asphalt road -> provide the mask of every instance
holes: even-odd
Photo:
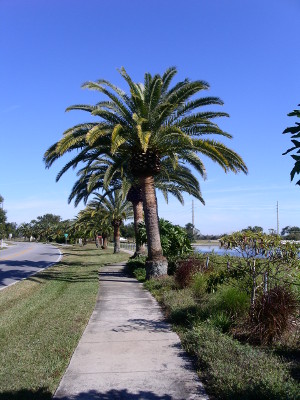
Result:
[[[0,251],[0,290],[4,289],[4,288],[28,277],[57,262],[61,259],[61,253],[59,249],[49,244],[18,242],[5,249]]]

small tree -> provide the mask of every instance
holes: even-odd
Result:
[[[16,237],[18,233],[18,230],[17,223],[13,222],[7,222],[5,225],[6,235],[8,238],[10,234],[11,236],[12,237]]]
[[[191,253],[192,251],[191,243],[188,237],[188,235],[185,229],[177,225],[173,225],[172,223],[168,221],[163,219],[159,219],[159,224],[163,253],[165,257],[169,258],[185,255]],[[142,242],[145,243],[147,242],[147,236],[145,226],[144,224],[140,224],[140,228],[139,230]]]
[[[185,229],[187,232],[188,237],[191,242],[192,242],[200,238],[201,236],[201,235],[200,231],[196,228],[195,227],[192,223],[188,223],[185,225]]]
[[[288,242],[283,244],[279,236],[268,235],[260,233],[255,233],[249,231],[245,232],[239,232],[226,236],[221,239],[221,246],[227,249],[235,249],[239,254],[242,260],[238,261],[232,257],[229,257],[229,268],[239,272],[243,276],[248,277],[251,284],[251,305],[253,309],[255,303],[257,292],[260,288],[261,292],[267,293],[269,289],[283,283],[287,284],[292,284],[298,271],[299,265],[299,260],[298,256],[300,247],[297,243]]]

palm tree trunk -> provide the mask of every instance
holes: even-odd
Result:
[[[164,275],[167,274],[167,267],[168,263],[166,258],[163,256],[160,237],[157,202],[154,184],[154,180],[153,176],[140,176],[139,182],[142,189],[143,205],[147,237],[148,251],[148,256],[146,264],[147,278]]]
[[[145,254],[145,247],[141,242],[139,236],[139,224],[143,222],[143,202],[132,202],[134,215],[134,227],[136,242],[136,249],[134,254],[131,258],[135,258]]]
[[[106,234],[104,233],[102,233],[103,242],[102,247],[102,249],[107,249],[107,245],[108,239]]]
[[[115,220],[113,220],[112,225],[113,223],[114,231],[114,253],[119,253],[120,251],[120,222]]]

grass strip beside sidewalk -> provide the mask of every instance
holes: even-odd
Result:
[[[58,385],[94,308],[99,286],[98,273],[101,265],[127,260],[129,255],[124,253],[112,254],[112,250],[99,250],[91,246],[86,246],[81,248],[69,247],[64,249],[64,256],[62,261],[54,266],[26,280],[12,286],[0,292],[0,352],[1,356],[0,371],[0,400],[43,400],[50,399]]]

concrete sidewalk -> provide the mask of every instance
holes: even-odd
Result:
[[[166,322],[156,301],[143,287],[141,283],[124,275],[122,271],[126,263],[121,263],[103,267],[100,272],[100,288],[96,306],[77,348],[74,353],[69,366],[53,398],[64,400],[81,400],[94,399],[109,400],[113,399],[152,400],[191,400],[208,399],[196,373],[192,369],[191,362],[181,348],[178,336],[170,330],[170,325]]]

